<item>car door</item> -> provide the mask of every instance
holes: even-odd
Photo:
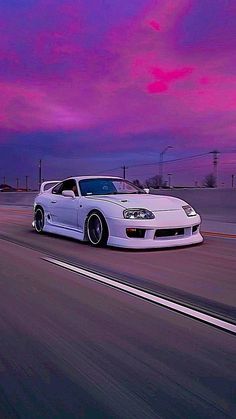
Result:
[[[78,215],[80,196],[79,198],[77,185],[75,179],[69,179],[62,182],[53,189],[51,196],[51,201],[49,205],[50,209],[51,222],[55,225],[67,228],[73,228],[78,229]],[[75,198],[67,197],[62,195],[63,190],[73,190],[75,194]]]

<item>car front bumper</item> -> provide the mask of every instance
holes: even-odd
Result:
[[[160,248],[181,246],[185,246],[200,243],[204,240],[200,232],[201,219],[199,215],[188,217],[181,211],[161,211],[156,214],[156,218],[151,220],[141,220],[109,218],[107,219],[109,231],[108,245],[126,248],[137,249]],[[144,237],[127,237],[127,229],[141,229],[145,230]],[[179,229],[183,230],[180,235],[177,233]],[[198,226],[195,232],[193,229],[194,226]],[[168,231],[172,234],[168,237]]]

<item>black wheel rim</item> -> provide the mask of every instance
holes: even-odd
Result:
[[[88,225],[88,233],[90,241],[94,244],[98,244],[101,241],[103,229],[102,227],[102,223],[99,217],[95,214],[89,218]]]
[[[44,219],[42,211],[39,208],[35,213],[35,227],[36,231],[41,232],[43,228],[44,224]]]

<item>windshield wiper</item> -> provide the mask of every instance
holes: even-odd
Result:
[[[138,192],[113,192],[105,194],[103,195],[121,194],[127,195],[132,194],[144,194],[144,192],[136,191]]]
[[[128,192],[124,194],[144,194],[144,192],[138,191],[136,192]]]

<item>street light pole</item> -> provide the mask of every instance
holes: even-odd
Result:
[[[166,150],[170,149],[174,147],[169,145],[160,153],[159,168],[160,184],[161,188],[162,187],[163,181],[164,160],[164,154],[168,151]]]

